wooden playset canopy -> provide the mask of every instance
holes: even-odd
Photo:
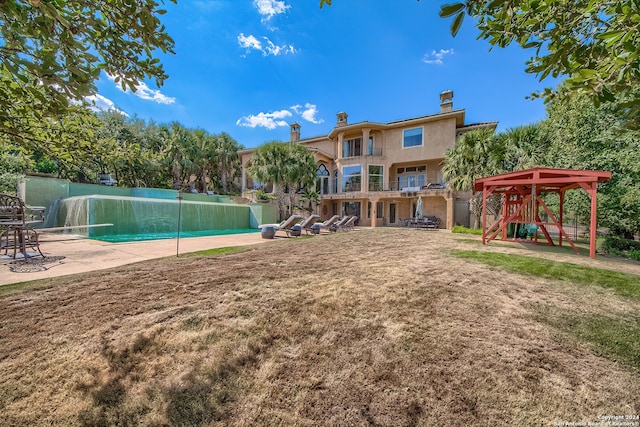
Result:
[[[562,246],[563,239],[569,243],[575,252],[580,253],[563,228],[563,204],[566,191],[583,188],[591,196],[590,237],[590,257],[595,259],[596,219],[596,204],[597,184],[611,178],[611,172],[602,171],[538,168],[525,170],[476,179],[474,187],[474,191],[482,191],[482,241],[484,245],[501,234],[503,240],[507,240],[507,226],[512,223],[527,225],[541,231],[547,241],[543,244],[555,245],[547,230],[547,226],[554,225],[559,231],[558,245]],[[502,214],[494,224],[487,228],[487,198],[493,194],[501,194],[503,199]],[[557,218],[544,203],[541,197],[543,193],[559,193],[559,214]],[[540,220],[540,207],[545,211],[548,217],[548,222]],[[535,243],[539,243],[537,231],[533,237]]]

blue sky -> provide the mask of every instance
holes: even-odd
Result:
[[[334,0],[333,6],[320,9],[318,0],[179,0],[179,4],[166,3],[167,14],[161,17],[175,43],[175,55],[160,55],[161,61],[170,77],[160,89],[152,81],[144,82],[136,93],[124,92],[105,74],[98,83],[99,105],[112,105],[129,115],[162,123],[177,121],[188,128],[201,128],[213,133],[226,132],[246,147],[254,147],[271,140],[289,140],[289,123],[299,122],[302,138],[326,134],[334,127],[338,111],[347,111],[350,123],[366,121],[386,122],[437,113],[439,109],[439,93],[447,89],[454,90],[454,109],[466,109],[466,122],[499,121],[499,131],[541,120],[545,115],[544,102],[524,99],[532,92],[556,84],[551,81],[538,82],[536,76],[525,73],[525,62],[532,54],[517,47],[490,50],[487,41],[477,40],[478,31],[468,18],[455,39],[449,32],[450,20],[438,17],[439,6],[448,0]]]

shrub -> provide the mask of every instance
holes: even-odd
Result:
[[[606,253],[612,255],[616,255],[640,261],[640,242],[616,236],[607,235],[601,247],[601,250]]]
[[[482,229],[474,229],[463,226],[457,225],[452,228],[452,232],[455,233],[465,234],[482,235]]]

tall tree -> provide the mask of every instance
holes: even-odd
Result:
[[[456,190],[463,191],[472,191],[475,180],[495,173],[497,169],[496,165],[497,163],[495,155],[491,155],[491,150],[494,150],[493,139],[494,130],[485,128],[464,133],[456,142],[454,146],[446,151],[445,156],[445,161],[442,170],[445,179],[450,187]]]
[[[192,130],[192,143],[190,147],[189,154],[194,167],[194,172],[198,179],[198,191],[203,193],[207,191],[209,184],[212,180],[212,173],[217,163],[217,154],[215,142],[215,137],[209,134],[202,129]]]
[[[228,133],[223,132],[216,136],[214,142],[216,149],[216,155],[218,163],[218,169],[220,180],[220,185],[223,192],[228,193],[233,180],[240,172],[240,159],[238,155],[238,150],[242,148]]]
[[[464,133],[456,142],[454,146],[446,151],[444,164],[442,170],[444,178],[452,189],[460,191],[472,191],[476,179],[494,174],[497,170],[496,166],[499,161],[498,152],[495,148],[493,136],[494,130],[485,128]],[[482,205],[479,200],[478,194],[474,194],[470,201],[470,210],[474,219],[473,228],[478,228]]]
[[[456,142],[453,148],[446,151],[443,169],[444,177],[453,189],[463,191],[472,191],[475,180],[483,177],[515,171],[543,165],[546,161],[545,151],[547,144],[541,124],[533,124],[514,128],[494,135],[493,130],[487,129],[475,130],[464,134]],[[475,219],[474,228],[478,227],[482,207],[481,200],[481,192],[473,195],[470,201],[470,210]],[[500,196],[494,195],[488,201],[488,213],[499,216],[502,203]]]
[[[295,198],[300,189],[315,186],[316,172],[317,167],[313,156],[306,147],[295,143],[287,143],[290,158],[287,169],[289,196],[289,214],[292,214],[295,204]]]
[[[254,152],[249,169],[250,174],[260,181],[274,183],[274,192],[278,201],[279,215],[281,219],[286,216],[285,203],[285,188],[289,188],[290,196],[295,195],[295,191],[302,186],[311,185],[315,178],[315,163],[313,157],[304,146],[288,142],[272,141],[261,146]],[[293,203],[289,202],[290,212],[293,208]]]
[[[546,161],[546,153],[548,149],[548,143],[543,128],[540,123],[528,124],[530,125],[519,126],[497,134],[493,138],[493,148],[492,150],[495,173],[502,173],[532,168],[543,165]]]
[[[598,205],[599,224],[609,228],[613,234],[629,237],[640,231],[640,131],[626,128],[626,121],[620,119],[617,104],[603,104],[597,107],[593,105],[587,97],[573,93],[561,87],[557,98],[548,105],[547,112],[548,117],[543,124],[550,141],[547,158],[548,167],[604,170],[612,172],[612,178],[598,186]],[[582,192],[572,192],[567,201],[567,206],[583,218],[588,218],[590,206],[588,197]]]
[[[191,133],[177,122],[173,122],[166,130],[167,134],[167,148],[166,152],[165,163],[172,177],[173,186],[179,188],[187,183],[193,170],[193,163],[189,153],[192,142],[192,137]]]
[[[135,91],[139,82],[146,78],[155,79],[157,85],[162,85],[167,76],[157,56],[157,52],[173,52],[173,41],[167,34],[158,17],[165,13],[156,0],[54,0],[6,0],[0,2],[0,132],[20,144],[46,144],[43,148],[55,150],[55,145],[48,145],[55,138],[46,130],[58,130],[63,127],[58,122],[65,116],[81,107],[75,104],[82,102],[85,96],[96,93],[95,83],[103,69],[125,88]],[[49,128],[39,129],[40,124],[47,122],[59,124],[58,129]]]

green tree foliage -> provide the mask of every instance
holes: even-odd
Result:
[[[290,198],[289,213],[293,208],[293,199],[297,190],[313,184],[315,179],[316,167],[313,155],[303,146],[298,144],[278,141],[271,141],[261,146],[254,152],[248,172],[255,178],[262,182],[271,182],[274,186],[274,192],[277,198],[280,218],[284,218],[286,214],[285,203],[285,190],[288,189]]]
[[[32,159],[23,149],[0,137],[0,193],[6,194],[15,195],[17,191],[17,185],[23,176],[25,172],[29,170],[33,163]]]
[[[598,205],[599,224],[609,228],[613,234],[630,237],[635,232],[640,231],[640,131],[626,127],[626,121],[620,119],[618,112],[619,105],[608,103],[595,107],[586,96],[575,94],[561,88],[557,97],[548,105],[547,112],[548,118],[542,123],[550,142],[547,153],[546,164],[551,167],[602,170],[612,172],[612,178],[598,186]],[[573,192],[572,198],[567,201],[569,207],[577,212],[583,218],[589,217],[589,198],[582,192]]]
[[[214,151],[217,162],[217,174],[220,178],[220,187],[224,193],[228,193],[234,184],[234,179],[241,175],[241,168],[240,159],[237,151],[242,148],[228,133],[223,132],[215,137],[214,142],[215,146]]]
[[[155,79],[157,85],[162,85],[167,76],[156,55],[158,51],[172,52],[174,42],[167,34],[158,16],[166,13],[155,0],[5,0],[0,2],[0,133],[19,144],[57,152],[56,137],[63,132],[74,135],[62,122],[82,108],[78,103],[83,102],[84,97],[97,92],[94,84],[103,69],[125,88],[135,91],[138,83],[146,78]]]
[[[82,110],[82,115],[67,115],[64,122],[76,137],[65,140],[66,134],[61,133],[56,152],[16,144],[0,135],[4,155],[22,159],[20,173],[41,172],[53,173],[75,182],[97,183],[98,174],[105,173],[111,174],[121,186],[170,188],[174,185],[185,188],[191,183],[201,191],[210,190],[221,191],[223,169],[219,166],[224,163],[226,179],[231,182],[227,187],[233,190],[233,181],[240,171],[239,160],[237,152],[241,147],[228,133],[210,134],[203,130],[188,129],[176,122],[169,125],[159,125],[153,122],[146,122],[136,117],[130,118],[118,112],[102,112],[97,114],[87,110]],[[198,182],[190,182],[190,176],[195,176]]]
[[[495,148],[493,136],[494,130],[485,128],[484,129],[474,130],[463,134],[456,142],[454,146],[446,151],[445,156],[445,162],[442,169],[443,175],[449,186],[455,190],[464,191],[472,191],[475,180],[495,173],[497,160],[495,155],[499,154]]]
[[[511,130],[495,135],[493,129],[480,129],[471,131],[464,134],[457,140],[454,146],[446,151],[443,172],[444,177],[451,188],[461,191],[472,191],[475,180],[484,177],[527,168],[537,165],[537,156],[539,152],[542,139],[539,125],[531,125]],[[472,228],[478,228],[482,209],[482,200],[481,193],[477,192],[472,197],[470,201],[470,210],[474,217],[475,221]],[[501,201],[498,196],[492,196],[488,201],[488,212],[495,215],[500,213]]]
[[[570,90],[590,95],[596,102],[617,100],[625,103],[629,118],[640,112],[640,97],[636,89],[640,86],[640,52],[637,48],[640,44],[640,4],[635,0],[579,0],[570,2],[529,0],[521,1],[507,0],[495,1],[466,0],[442,6],[440,16],[453,18],[450,32],[455,36],[461,26],[465,15],[471,16],[480,32],[479,37],[488,41],[491,46],[505,47],[515,42],[525,49],[533,49],[534,55],[527,63],[526,72],[537,74],[541,80],[550,75],[554,77],[568,76],[566,83]],[[549,96],[554,93],[547,88],[543,96]]]

